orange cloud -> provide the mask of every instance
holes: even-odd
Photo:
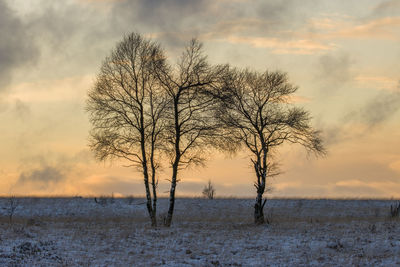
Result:
[[[61,79],[55,80],[41,80],[33,82],[26,82],[17,84],[11,88],[12,94],[10,94],[11,98],[18,99],[22,101],[29,102],[40,102],[63,101],[70,100],[83,99],[86,95],[87,89],[91,87],[93,83],[93,79],[94,75],[88,75],[84,76],[79,76],[69,77]]]
[[[330,17],[326,18],[311,18],[305,30],[301,31],[295,35],[301,38],[311,38],[315,40],[350,39],[375,39],[394,40],[398,40],[400,35],[399,36],[400,17],[388,17],[371,20],[364,23],[355,23],[350,20],[352,18],[334,17]],[[309,27],[316,30],[316,32],[310,31]]]
[[[335,44],[325,44],[308,39],[290,40],[288,41],[277,38],[251,37],[246,37],[232,36],[227,38],[227,41],[231,43],[241,43],[248,44],[254,47],[271,48],[273,53],[278,54],[304,54],[302,55],[312,54],[325,51],[332,50],[335,48]]]
[[[398,87],[399,81],[397,78],[382,76],[372,76],[360,75],[355,77],[355,81],[357,82],[359,86],[375,88],[387,90],[392,91],[398,90]]]
[[[318,30],[322,30],[326,31],[335,30],[342,27],[347,26],[345,25],[349,23],[344,20],[349,18],[337,15],[323,14],[325,15],[321,18],[322,17],[318,17],[310,18],[308,21],[308,27],[310,26]]]
[[[399,39],[399,35],[400,17],[385,17],[387,18],[382,18],[374,20],[364,24],[354,26],[350,26],[350,27],[346,29],[342,29],[332,34],[334,38],[335,37],[355,39],[378,39],[376,38],[382,39],[386,39],[395,40]]]

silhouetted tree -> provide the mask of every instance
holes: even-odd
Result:
[[[179,170],[193,164],[197,165],[203,163],[205,159],[205,150],[209,147],[217,145],[220,135],[220,122],[213,116],[213,111],[218,101],[214,96],[213,91],[217,92],[221,84],[222,79],[226,70],[226,66],[211,66],[207,61],[202,51],[202,45],[198,41],[193,39],[182,54],[176,66],[169,65],[164,68],[158,68],[157,73],[163,88],[167,94],[169,99],[169,110],[167,113],[166,152],[170,160],[170,164],[172,169],[168,213],[165,219],[165,225],[170,227],[173,215],[175,199],[175,192],[178,179]]]
[[[161,88],[155,69],[165,66],[165,57],[162,50],[158,44],[144,38],[138,34],[132,33],[124,38],[104,61],[102,65],[94,86],[88,93],[87,109],[89,113],[92,126],[90,133],[90,146],[98,159],[103,160],[115,158],[123,159],[130,163],[126,166],[137,167],[143,174],[147,203],[147,209],[153,226],[156,226],[157,192],[157,186],[158,180],[156,174],[160,164],[159,158],[164,139],[163,134],[165,127],[165,113],[167,105],[167,96]]]
[[[204,188],[202,192],[203,196],[209,199],[214,199],[216,189],[215,191],[215,189],[211,182],[211,180],[209,180],[207,185]]]
[[[227,135],[233,136],[237,143],[247,148],[251,155],[251,160],[256,176],[255,186],[257,191],[257,195],[254,210],[254,217],[256,225],[265,223],[263,209],[267,200],[262,199],[266,188],[266,178],[277,174],[275,165],[272,160],[273,152],[284,143],[298,143],[305,147],[308,151],[312,151],[319,155],[325,152],[319,132],[313,129],[310,124],[311,118],[308,112],[301,108],[290,105],[289,100],[290,96],[298,89],[288,82],[287,74],[279,72],[267,72],[261,73],[253,71],[232,69],[225,77],[225,86],[223,92],[225,96],[217,113],[217,118],[224,123]]]

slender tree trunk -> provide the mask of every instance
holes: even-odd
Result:
[[[153,212],[152,207],[152,199],[150,190],[149,185],[149,175],[147,163],[147,158],[144,141],[144,132],[142,129],[141,134],[141,141],[142,161],[142,165],[144,178],[144,182],[146,193],[146,200],[147,198],[146,204],[152,225],[153,227],[156,219]],[[143,124],[143,116],[142,114],[141,121],[142,126]]]
[[[155,163],[155,153],[156,137],[159,133],[156,133],[157,123],[157,116],[158,116],[155,112],[153,103],[153,93],[154,92],[150,91],[150,103],[151,109],[152,123],[151,144],[150,162],[151,168],[151,180],[153,196],[153,210],[152,208],[153,215],[152,226],[157,226],[157,189],[158,181],[156,181],[156,168],[157,170]]]
[[[266,198],[263,202],[263,196],[265,189],[265,175],[262,175],[264,176],[257,180],[262,182],[260,183],[258,183],[257,186],[257,194],[256,201],[254,207],[254,216],[255,224],[260,225],[265,223],[264,212],[263,212],[266,201]]]
[[[153,212],[152,221],[152,226],[157,226],[157,212],[156,214],[157,208],[157,191],[156,193],[157,184],[155,180],[155,173],[156,171],[154,166],[154,162],[152,160],[152,183],[153,199],[153,203],[152,214]]]
[[[179,115],[178,106],[180,93],[178,93],[176,97],[174,99],[175,133],[175,159],[172,166],[173,170],[172,171],[171,185],[170,190],[169,207],[167,217],[164,222],[165,227],[170,227],[172,220],[174,208],[175,200],[175,191],[177,182],[177,178],[179,165],[181,155],[180,146],[180,136]]]
[[[164,225],[168,227],[170,227],[172,220],[174,208],[175,200],[175,193],[177,177],[178,169],[178,164],[174,164],[173,167],[173,173],[171,183],[170,193],[169,202],[169,207],[167,217],[165,220]]]
[[[263,209],[265,202],[263,203],[262,195],[264,195],[260,192],[257,192],[256,202],[254,208],[254,216],[255,224],[260,225],[260,224],[264,224],[265,222],[264,216]]]
[[[147,162],[145,158],[144,146],[143,144],[142,150],[143,148],[143,152],[142,152],[144,160],[143,160],[142,164],[143,168],[144,182],[146,194],[146,200],[147,198],[146,204],[147,208],[152,224],[152,226],[156,226],[154,225],[155,221],[155,218],[152,207],[152,199],[149,186],[149,178],[148,171]]]
[[[148,175],[147,171],[145,172],[144,170],[144,182],[146,193],[146,205],[150,218],[152,225],[152,226],[156,226],[156,219],[152,206],[152,199],[149,186]]]
[[[145,133],[144,128],[145,130],[144,121],[144,114],[142,105],[141,104],[140,113],[140,124],[141,146],[142,162],[142,166],[144,178],[144,182],[146,193],[146,200],[147,198],[146,204],[149,215],[151,222],[151,224],[154,228],[156,225],[156,219],[152,206],[152,198],[149,186],[149,174],[147,157],[146,152],[145,139]]]
[[[257,179],[257,186],[256,184],[257,191],[257,195],[255,204],[254,209],[254,219],[256,225],[260,225],[265,223],[264,212],[263,212],[266,201],[266,198],[263,202],[263,195],[265,191],[267,171],[267,157],[268,149],[267,149],[264,141],[264,137],[260,132],[260,139],[263,145],[262,159],[258,156],[255,164],[255,168]]]

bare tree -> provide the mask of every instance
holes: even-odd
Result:
[[[160,152],[162,148],[162,137],[165,127],[163,118],[167,105],[167,98],[160,86],[155,69],[163,67],[165,59],[164,53],[158,44],[144,38],[138,34],[132,33],[124,38],[104,61],[102,65],[95,84],[88,94],[87,108],[92,126],[90,134],[90,146],[98,159],[102,160],[118,158],[128,161],[127,166],[137,167],[143,174],[147,203],[147,209],[153,226],[156,226],[157,190],[157,170],[160,165]]]
[[[204,188],[202,192],[203,196],[209,199],[214,199],[216,189],[215,191],[215,189],[211,182],[211,180],[209,180],[207,185]]]
[[[273,152],[284,143],[299,143],[309,151],[314,152],[318,155],[325,152],[319,132],[313,129],[310,123],[311,118],[308,112],[301,108],[291,106],[289,102],[290,96],[298,89],[288,82],[287,74],[279,72],[267,72],[262,73],[246,70],[240,71],[233,68],[226,77],[224,90],[225,96],[217,113],[217,117],[224,123],[227,135],[232,135],[236,142],[244,146],[250,152],[252,165],[256,175],[255,185],[257,194],[254,210],[254,217],[256,225],[265,223],[263,209],[267,200],[262,199],[266,188],[267,178],[278,174],[276,165],[273,161]]]
[[[165,219],[165,226],[170,226],[173,215],[175,200],[175,192],[178,179],[179,170],[192,164],[196,165],[204,163],[206,149],[217,144],[219,139],[219,126],[220,122],[213,116],[213,111],[218,100],[213,96],[213,92],[220,86],[226,66],[212,66],[208,64],[206,57],[202,52],[202,44],[193,39],[186,48],[175,67],[169,66],[157,69],[157,74],[165,91],[168,95],[170,102],[167,121],[166,142],[167,140],[166,152],[169,158],[172,170],[169,201],[169,207],[167,215]]]

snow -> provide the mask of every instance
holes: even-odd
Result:
[[[273,199],[267,201],[265,213],[272,224],[256,226],[252,223],[252,209],[255,202],[251,199],[216,199],[180,198],[176,200],[176,207],[172,227],[168,228],[163,227],[151,228],[144,203],[144,199],[107,199],[100,204],[96,203],[93,198],[17,198],[18,205],[13,216],[13,223],[9,223],[9,203],[7,198],[0,198],[0,266],[202,266],[355,266],[400,266],[400,220],[390,218],[390,206],[394,201],[382,200]],[[168,205],[168,199],[159,199],[159,222],[161,222]]]

